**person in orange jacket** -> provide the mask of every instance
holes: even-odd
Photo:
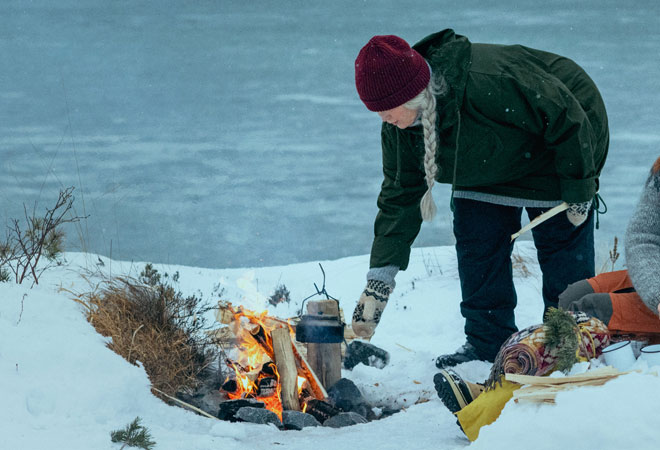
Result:
[[[582,311],[603,321],[608,327],[612,334],[649,335],[660,334],[660,157],[655,162],[646,181],[641,197],[628,225],[624,240],[627,269],[599,274],[594,277],[571,284],[559,297],[559,307],[572,311]]]

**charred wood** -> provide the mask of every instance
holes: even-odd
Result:
[[[321,400],[313,399],[307,402],[307,407],[305,412],[313,416],[321,423],[323,423],[330,418],[333,417],[342,412],[341,410],[335,407],[329,403]]]

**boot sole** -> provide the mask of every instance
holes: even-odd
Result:
[[[472,398],[470,394],[465,392],[453,379],[452,375],[447,370],[440,370],[440,372],[434,376],[434,384],[439,397],[445,406],[454,414],[461,410],[471,402]]]

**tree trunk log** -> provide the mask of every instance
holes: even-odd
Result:
[[[307,343],[307,359],[311,367],[326,390],[336,383],[341,377],[341,343]],[[307,314],[314,316],[321,315],[335,317],[339,317],[338,303],[333,300],[324,300],[320,301],[312,301],[307,303]]]

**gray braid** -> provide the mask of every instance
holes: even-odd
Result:
[[[428,189],[422,198],[420,205],[421,214],[424,221],[431,221],[435,216],[437,209],[432,197],[432,190],[438,169],[435,159],[437,146],[436,127],[436,101],[435,96],[432,91],[430,84],[424,91],[425,103],[422,109],[422,115],[421,120],[423,128],[425,153],[424,158],[425,177]]]
[[[423,91],[404,105],[409,109],[414,109],[421,110],[421,122],[423,127],[424,145],[425,149],[424,160],[425,179],[427,186],[427,190],[421,200],[420,205],[420,209],[423,220],[430,222],[438,211],[432,197],[432,189],[434,184],[438,169],[435,159],[437,145],[436,126],[436,95],[443,95],[446,91],[446,83],[443,82],[445,78],[441,78],[439,84],[433,77],[432,80]]]

